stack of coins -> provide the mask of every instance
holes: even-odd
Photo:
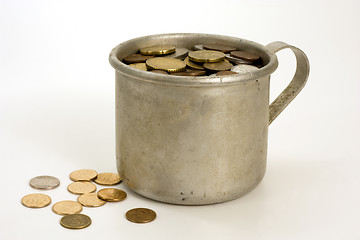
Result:
[[[104,188],[96,193],[97,186],[90,181],[92,181],[99,185],[108,186],[116,185],[120,183],[121,179],[119,175],[114,173],[102,173],[98,174],[96,171],[89,169],[74,170],[70,175],[70,179],[74,182],[70,183],[67,188],[69,192],[78,196],[77,201],[66,200],[55,203],[52,207],[53,212],[63,216],[60,221],[61,226],[71,229],[79,229],[87,227],[91,224],[91,219],[88,215],[80,214],[84,207],[97,207],[102,206],[107,202],[116,202],[123,201],[127,196],[126,192],[115,188]],[[126,214],[126,219],[135,223],[145,223],[153,221],[156,217],[156,213],[150,209],[142,208],[130,209]],[[32,208],[41,208],[50,205],[51,199],[49,195],[36,193],[26,195],[22,198],[21,202],[24,206]],[[44,190],[53,189],[60,185],[60,181],[56,177],[48,176],[39,176],[30,180],[30,186],[37,189]]]
[[[217,44],[206,44],[208,45],[196,44],[192,50],[169,45],[147,47],[139,49],[139,51],[124,58],[122,61],[130,66],[144,71],[148,71],[153,73],[182,76],[217,76],[232,75],[254,71],[262,67],[263,67],[261,57],[248,51],[241,50],[233,47]]]

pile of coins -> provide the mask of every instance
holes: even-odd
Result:
[[[263,66],[260,56],[252,53],[229,46],[227,46],[216,44],[207,44],[205,45],[195,45],[191,50],[184,48],[179,48],[170,45],[156,46],[141,48],[138,52],[125,57],[122,61],[130,66],[138,69],[155,73],[183,76],[216,76],[229,75],[254,71],[257,70]]]
[[[71,229],[79,229],[87,227],[91,224],[91,219],[88,215],[80,214],[84,207],[97,207],[102,206],[107,202],[116,202],[123,201],[127,196],[126,192],[115,188],[104,188],[95,193],[97,187],[92,181],[100,185],[107,186],[115,185],[120,183],[121,179],[119,175],[114,173],[102,173],[98,174],[96,171],[89,169],[83,169],[74,171],[70,174],[70,178],[73,182],[66,187],[70,193],[78,195],[77,201],[66,200],[55,203],[52,208],[53,212],[60,215],[65,215],[61,218],[60,223],[63,227]],[[156,214],[153,210],[145,208],[135,208],[126,212],[126,219],[135,223],[147,223],[152,221],[156,218]],[[48,195],[39,193],[25,195],[20,202],[25,206],[31,208],[41,208],[50,205],[51,199]],[[40,176],[30,179],[30,186],[36,189],[43,190],[53,189],[59,186],[60,182],[58,178],[51,176]]]

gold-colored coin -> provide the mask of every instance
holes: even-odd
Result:
[[[145,63],[133,63],[135,64],[131,64],[127,65],[137,69],[145,71],[147,71],[147,68]]]
[[[114,173],[101,173],[99,174],[98,174],[97,178],[94,179],[94,182],[101,185],[115,185],[121,182],[121,179],[119,175]]]
[[[127,196],[126,192],[123,191],[118,189],[112,188],[103,188],[105,189],[101,189],[97,194],[97,196],[101,199],[105,201],[111,202],[115,202],[124,200]]]
[[[89,182],[74,182],[69,185],[68,186],[68,191],[74,194],[81,194],[90,193],[96,191],[96,187],[93,183]]]
[[[146,61],[146,64],[148,68],[152,69],[163,70],[170,73],[173,72],[180,72],[185,70],[186,66],[186,65],[183,60],[173,58],[161,57],[154,57],[156,58],[151,58]]]
[[[171,74],[171,75],[184,76],[202,76],[206,75],[206,71],[204,70],[190,69],[186,69],[186,70],[182,72],[172,73]]]
[[[93,170],[89,169],[80,169],[75,171],[70,174],[70,179],[73,181],[90,181],[95,178],[97,177],[97,172]]]
[[[71,229],[81,229],[87,227],[91,224],[91,219],[87,215],[81,214],[69,214],[71,215],[67,215],[61,218],[60,223],[63,227]]]
[[[126,214],[126,216],[127,220],[128,220],[135,223],[147,223],[152,221],[156,218],[156,214],[153,210],[145,208],[134,208],[136,209],[129,210]]]
[[[202,62],[200,63],[211,62],[218,62],[224,59],[225,59],[225,54],[221,52],[212,50],[198,50],[200,51],[195,51],[191,52],[188,54],[189,58],[189,60],[196,62]]]
[[[80,202],[83,206],[90,207],[98,207],[103,205],[107,202],[103,200],[98,198],[97,193],[85,193],[87,194],[80,195],[77,200],[78,200],[79,204]]]
[[[32,208],[40,208],[48,206],[51,202],[51,198],[47,195],[43,194],[35,193],[34,194],[30,194],[23,197],[21,201],[22,204],[27,207]]]
[[[78,202],[66,200],[67,201],[61,201],[54,204],[52,208],[53,212],[57,214],[62,215],[76,214],[81,212],[83,208],[82,209],[82,205]]]
[[[205,68],[201,65],[197,63],[193,62],[189,60],[189,57],[187,57],[184,59],[184,63],[191,68],[198,70],[204,70]]]
[[[176,50],[175,46],[172,46],[168,45],[170,46],[155,46],[143,48],[140,49],[140,53],[144,55],[164,55],[172,53],[174,53]]]
[[[234,66],[226,59],[219,62],[212,63],[208,62],[209,63],[204,63],[204,67],[209,70],[214,71],[224,71],[229,70]]]

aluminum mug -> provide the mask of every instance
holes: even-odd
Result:
[[[116,158],[118,171],[126,185],[135,192],[148,198],[169,203],[185,205],[200,205],[218,203],[238,198],[256,187],[262,179],[265,173],[267,153],[268,126],[300,91],[306,83],[309,73],[309,61],[302,50],[282,42],[273,42],[266,46],[247,40],[233,37],[208,34],[179,33],[147,36],[130,40],[120,44],[111,51],[109,61],[116,71]],[[136,52],[141,48],[158,45],[172,45],[189,49],[198,44],[216,44],[214,43],[230,46],[259,55],[265,66],[255,71],[233,75],[189,77],[158,74],[132,68],[120,61],[125,57]],[[278,62],[275,52],[287,48],[292,49],[298,63],[293,80],[269,107],[269,96],[270,74],[276,70]]]

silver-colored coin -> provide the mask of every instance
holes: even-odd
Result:
[[[227,60],[236,64],[251,64],[254,62],[244,60],[239,58],[234,57],[229,54],[226,54],[225,56]]]
[[[59,186],[60,182],[58,178],[51,176],[38,176],[33,178],[32,178],[29,183],[31,187],[35,188],[36,189],[53,189]]]
[[[184,59],[188,54],[188,52],[189,50],[185,48],[176,48],[176,49],[175,53],[165,56],[168,57],[174,58],[178,59]]]
[[[204,49],[203,45],[196,45],[192,48],[197,51],[198,50],[204,50]]]
[[[240,64],[241,65],[237,65],[231,68],[231,71],[239,73],[251,73],[257,70],[258,70],[258,68],[252,65]]]

